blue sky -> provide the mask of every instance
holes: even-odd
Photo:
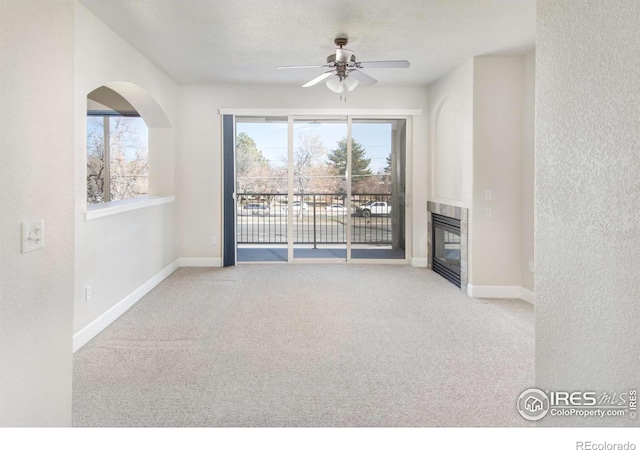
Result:
[[[237,133],[244,132],[254,139],[258,148],[273,166],[285,164],[287,153],[287,122],[253,123],[238,122],[236,125]],[[353,137],[366,151],[366,157],[371,159],[370,168],[375,173],[383,170],[386,165],[386,158],[391,151],[391,123],[354,123],[352,129]],[[318,122],[294,122],[294,143],[302,133],[316,133],[322,141],[325,148],[330,151],[337,147],[337,142],[346,136],[347,132],[346,122],[340,123]]]

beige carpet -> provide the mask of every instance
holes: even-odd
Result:
[[[427,270],[402,265],[247,265],[224,269],[184,268],[174,273],[74,356],[73,417],[75,426],[236,427],[305,426],[529,426],[516,410],[516,398],[525,389],[533,386],[534,368],[533,306],[518,300],[481,300],[468,298],[447,281]]]

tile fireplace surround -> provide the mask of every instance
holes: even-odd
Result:
[[[461,261],[461,270],[460,277],[461,285],[460,289],[467,294],[468,272],[468,209],[449,205],[431,202],[427,202],[428,222],[428,227],[427,234],[428,238],[427,259],[427,267],[432,270],[433,246],[433,232],[432,215],[433,213],[460,220],[460,235],[461,249],[460,253]]]

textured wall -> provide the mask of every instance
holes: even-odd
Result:
[[[73,2],[64,0],[29,2],[18,0],[1,0],[0,5],[0,334],[0,426],[71,426],[73,274],[74,255],[73,186]],[[21,255],[21,222],[38,218],[45,219],[45,248]]]
[[[548,389],[588,389],[614,391],[640,387],[640,175],[640,103],[638,25],[640,18],[640,3],[635,0],[597,1],[569,0],[539,0],[538,7],[536,66],[536,221],[535,226],[536,296],[536,379],[538,387]],[[546,425],[593,425],[589,419],[544,419]],[[596,420],[598,424],[639,425],[627,419]]]

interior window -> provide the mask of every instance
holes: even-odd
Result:
[[[148,195],[148,128],[133,106],[115,91],[102,87],[93,91],[88,95],[87,118],[87,202],[91,204],[128,199]]]

